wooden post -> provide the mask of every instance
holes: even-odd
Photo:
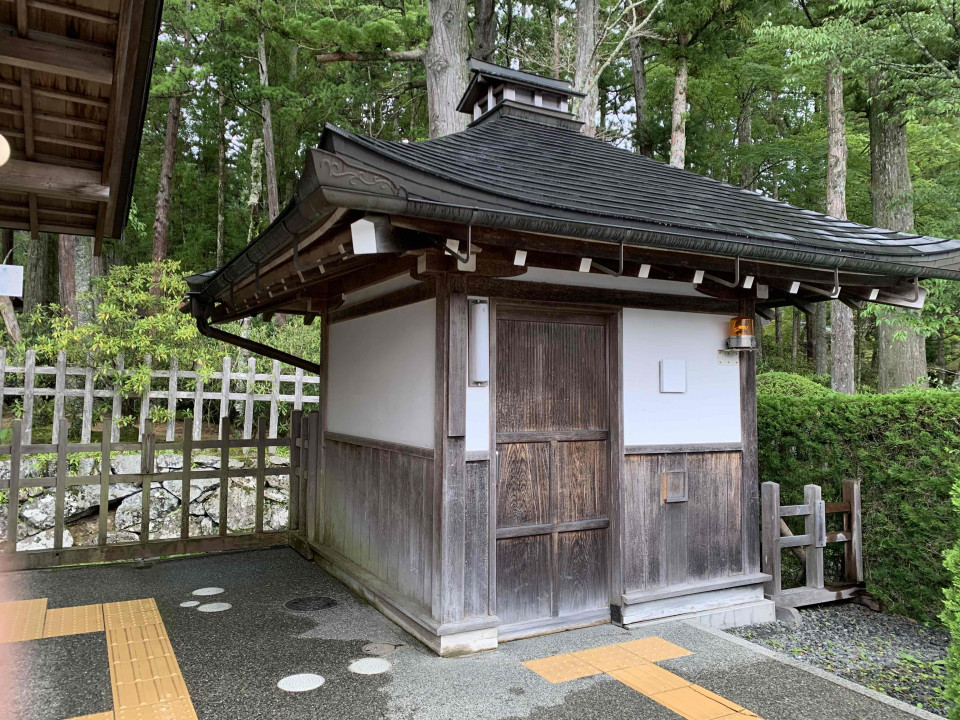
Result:
[[[5,397],[5,391],[6,387],[5,382],[7,349],[4,347],[0,349],[0,424],[2,424],[3,404]]]
[[[59,434],[61,430],[62,421],[65,417],[65,396],[64,392],[66,388],[66,355],[65,351],[59,351],[57,358],[55,372],[55,384],[54,407],[52,434],[52,443],[57,444],[59,440]]]
[[[66,481],[68,467],[67,460],[68,422],[63,418],[59,423],[59,427],[57,447],[57,458],[55,504],[54,533],[54,549],[59,550],[63,547]]]
[[[23,413],[22,418],[24,427],[23,432],[23,444],[31,444],[32,440],[32,430],[34,402],[35,360],[35,350],[31,348],[26,351],[25,357],[24,376]]]
[[[780,500],[780,489],[778,484],[773,482],[765,482],[761,485],[762,521],[762,572],[772,575],[771,580],[764,582],[764,594],[771,597],[779,595],[782,589],[781,568],[781,553],[779,544],[780,532],[780,520],[779,516]]]
[[[116,380],[113,386],[113,393],[111,414],[112,420],[110,441],[113,443],[119,442],[120,436],[120,423],[122,407],[122,400],[121,385],[124,372],[124,359],[122,355],[118,355],[116,362]]]
[[[824,585],[824,572],[823,549],[825,545],[825,511],[824,504],[821,499],[821,488],[817,485],[811,484],[804,487],[804,504],[809,506],[810,512],[805,518],[805,532],[809,537],[811,543],[806,549],[806,584],[808,588],[822,589]]]
[[[189,509],[191,498],[191,482],[193,451],[193,431],[194,417],[185,417],[182,446],[181,502],[181,522],[180,537],[186,540],[189,536]]]
[[[323,518],[317,511],[317,503],[320,475],[319,470],[321,453],[320,448],[320,424],[321,418],[319,412],[313,412],[308,415],[308,430],[309,446],[305,471],[306,482],[301,486],[301,518],[303,522],[304,536],[309,540],[321,543],[324,536]]]
[[[148,377],[146,387],[141,398],[139,421],[139,437],[141,441],[145,433],[146,422],[150,415],[150,396],[152,381],[152,371]],[[152,370],[152,357],[149,355],[145,355],[144,362],[148,370]]]
[[[862,547],[861,501],[860,480],[845,480],[843,484],[843,490],[842,501],[850,506],[848,512],[844,514],[843,527],[844,531],[850,538],[844,548],[844,563],[845,581],[861,584],[864,580],[863,556]]]
[[[249,357],[247,367],[246,394],[244,408],[243,438],[248,440],[252,438],[253,418],[255,388],[256,358]]]
[[[200,440],[203,421],[203,392],[204,382],[200,375],[199,371],[195,371],[195,375],[196,381],[194,398],[193,411],[194,422],[193,427],[193,440]]]
[[[229,398],[231,382],[230,380],[231,372],[231,360],[230,356],[225,356],[222,363],[221,384],[220,410],[219,417],[224,418],[229,417]]]
[[[219,482],[220,482],[219,491],[219,535],[224,538],[227,533],[227,509],[230,437],[230,427],[228,418],[221,418],[220,429],[221,444]]]
[[[302,417],[301,426],[301,436],[302,450],[300,458],[301,462],[301,470],[298,500],[298,526],[301,537],[306,538],[308,534],[306,498],[309,482],[309,470],[314,444],[314,439],[310,431],[310,417],[317,413],[311,413]]]
[[[263,418],[258,418],[257,437],[256,493],[255,502],[255,532],[259,533],[263,532],[266,456],[266,447],[267,429]]]
[[[172,443],[175,439],[176,412],[178,385],[178,358],[174,356],[170,358],[169,368],[167,406],[166,441]]]
[[[742,446],[741,455],[742,496],[741,501],[741,517],[742,568],[744,573],[755,573],[761,564],[761,550],[757,535],[757,523],[760,506],[758,495],[759,475],[756,382],[756,352],[739,353]],[[746,317],[753,317],[755,313],[755,302],[744,298],[741,302],[740,314]]]
[[[302,410],[303,384],[304,372],[303,368],[296,368],[295,373],[294,403],[293,408],[295,410]]]
[[[297,532],[299,527],[298,517],[299,509],[299,488],[301,481],[301,449],[299,445],[301,438],[302,411],[296,410],[292,414],[290,424],[290,467],[288,501],[288,531]]]
[[[84,378],[83,403],[81,429],[81,443],[85,444],[89,444],[91,440],[94,398],[94,376],[93,369],[88,362],[88,366],[84,368]]]
[[[109,502],[109,495],[111,468],[111,458],[110,454],[111,444],[110,439],[112,432],[112,418],[108,415],[103,419],[101,438],[100,487],[100,501],[98,515],[98,545],[103,546],[107,545]]]
[[[276,437],[278,425],[279,404],[280,382],[280,362],[275,360],[272,363],[272,381],[271,396],[269,410],[269,429],[270,437]]]
[[[11,553],[16,551],[18,536],[19,495],[21,464],[22,440],[22,429],[23,423],[21,419],[14,419],[12,423],[11,452],[10,479],[9,478],[8,499],[7,538],[6,552]]]
[[[152,479],[154,468],[154,456],[153,458],[155,439],[152,419],[146,418],[141,427],[142,432],[141,439],[141,495],[142,501],[141,510],[142,511],[140,541],[145,544],[149,541],[150,529],[150,514]]]

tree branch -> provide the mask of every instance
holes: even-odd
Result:
[[[386,60],[400,62],[415,62],[422,61],[426,52],[422,47],[409,50],[395,51],[351,52],[341,51],[317,54],[316,59],[318,63],[352,62],[365,62]]]

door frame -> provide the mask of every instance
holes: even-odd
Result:
[[[559,316],[572,317],[579,315],[606,316],[606,338],[608,405],[608,471],[609,475],[608,584],[610,612],[609,619],[586,621],[583,625],[603,624],[607,622],[620,623],[622,602],[622,564],[621,545],[623,524],[621,519],[623,466],[624,462],[622,380],[622,329],[623,307],[616,306],[510,300],[489,297],[489,369],[488,392],[489,403],[488,523],[489,550],[488,567],[488,601],[491,615],[497,615],[497,482],[498,478],[497,431],[497,333],[499,309],[554,313]],[[532,631],[523,637],[583,626],[574,624]]]

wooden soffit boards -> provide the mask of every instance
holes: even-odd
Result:
[[[161,0],[0,0],[0,131],[11,144],[12,160],[0,169],[0,228],[88,235],[97,237],[97,251],[102,237],[119,237],[126,224],[160,17]]]

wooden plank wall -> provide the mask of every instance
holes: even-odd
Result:
[[[463,612],[465,618],[479,617],[489,614],[489,588],[490,526],[488,509],[489,505],[489,461],[474,461],[466,463],[465,504],[465,563]]]
[[[676,452],[653,454],[629,454],[625,456],[623,495],[623,568],[625,589],[628,593],[707,581],[743,573],[742,532],[742,485],[741,452]],[[664,472],[686,471],[688,498],[685,502],[663,503],[662,498]]]
[[[321,508],[324,533],[322,542],[403,595],[429,610],[432,599],[433,485],[433,451],[416,447],[327,433],[326,437]]]

